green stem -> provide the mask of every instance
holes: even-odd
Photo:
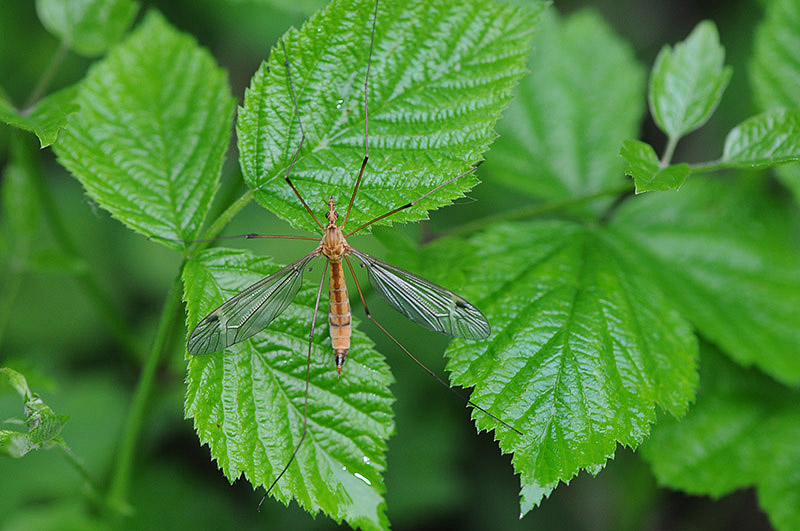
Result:
[[[253,198],[253,191],[249,188],[240,198],[235,201],[223,212],[219,216],[209,227],[204,234],[202,239],[207,240],[215,238],[237,213],[238,214]],[[204,248],[210,243],[205,241],[197,244],[194,248],[194,252]]]
[[[723,170],[728,167],[719,159],[713,161],[691,164],[691,170],[693,174],[709,173]]]
[[[175,327],[175,322],[181,309],[181,298],[182,288],[180,274],[173,281],[163,306],[155,338],[135,390],[130,411],[126,420],[107,498],[108,506],[122,514],[128,513],[127,497],[130,483],[134,457],[141,429],[145,419],[146,409],[162,354],[165,351]]]
[[[11,248],[10,258],[7,269],[2,277],[5,281],[0,292],[0,345],[2,345],[5,330],[13,311],[15,302],[19,292],[24,274],[28,268],[28,264],[32,238],[36,236],[34,231],[22,231],[18,234],[14,232],[12,227],[11,241],[8,243]],[[32,174],[37,171],[36,158],[33,154],[28,135],[20,131],[12,131],[10,138],[10,165],[14,165],[23,170],[23,178],[30,180],[34,179]]]
[[[606,196],[615,196],[633,190],[633,183],[627,181],[622,184],[592,193],[581,196],[531,205],[485,217],[457,226],[452,229],[442,232],[439,236],[464,236],[480,230],[493,223],[539,217]]]
[[[677,137],[669,136],[667,143],[664,153],[660,161],[659,165],[662,169],[668,166],[672,159],[679,138]]]
[[[227,208],[235,202],[239,196],[248,189],[243,182],[241,172],[236,173],[224,178],[222,184],[216,194],[218,204],[213,205],[214,209],[209,212],[209,216],[214,216],[214,219],[221,214]]]
[[[53,55],[48,66],[42,73],[28,99],[23,107],[23,113],[29,111],[32,106],[36,104],[39,100],[46,92],[49,87],[51,82],[64,60],[69,49],[69,45],[65,41],[61,41],[59,47]]]
[[[77,472],[85,482],[89,490],[89,494],[93,500],[100,500],[100,491],[99,486],[90,474],[83,463],[72,451],[69,447],[64,444],[58,444],[57,446],[64,456],[67,461]]]

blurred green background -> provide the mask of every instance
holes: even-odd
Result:
[[[489,434],[476,435],[466,407],[410,362],[373,327],[364,326],[393,367],[397,434],[390,439],[386,477],[388,514],[395,529],[769,529],[751,491],[743,491],[716,501],[658,489],[648,467],[624,448],[595,479],[584,472],[519,521],[518,484],[508,458],[500,456]],[[54,239],[43,223],[33,250],[33,269],[25,273],[0,348],[0,365],[19,369],[57,412],[71,416],[62,435],[100,483],[107,482],[118,439],[141,368],[141,361],[122,351],[71,272],[74,265],[54,251]],[[254,510],[262,494],[242,480],[230,486],[198,442],[190,422],[183,419],[184,365],[182,342],[176,341],[161,368],[138,450],[130,499],[133,513],[124,526],[131,529],[211,528],[329,529],[337,526],[323,515],[313,519],[294,504],[287,509],[270,499],[259,514]],[[153,338],[161,304],[180,263],[175,253],[130,232],[91,202],[74,179],[56,164],[50,149],[40,152],[48,182],[72,239],[134,330],[144,352]],[[761,17],[761,5],[754,1],[605,1],[591,3],[621,36],[634,46],[639,60],[649,68],[661,45],[682,40],[701,19],[714,20],[735,73],[723,102],[709,124],[682,142],[675,160],[699,160],[719,151],[724,132],[754,112],[745,71],[754,26]],[[195,36],[228,72],[234,95],[241,100],[246,84],[277,38],[290,25],[299,26],[324,0],[180,0],[143,2],[139,17],[150,7],[162,11],[173,25]],[[18,460],[0,459],[0,529],[90,529],[99,525],[78,475],[56,451],[38,451]],[[33,1],[0,1],[0,82],[15,103],[23,104],[59,44],[38,22]],[[492,211],[495,204],[526,203],[485,176],[469,199],[434,214],[429,223],[398,228],[415,240]],[[378,319],[433,369],[442,373],[445,339],[422,330],[378,303],[371,305]],[[227,233],[285,233],[288,227],[262,208],[251,204],[236,218]],[[242,242],[237,244],[286,262],[300,255],[309,246],[295,242]],[[82,78],[90,61],[70,53],[53,82],[54,90]],[[235,148],[231,147],[218,203],[242,193]],[[18,399],[0,399],[0,419],[20,415]],[[0,168],[8,161],[10,128],[0,125]],[[643,126],[643,137],[658,147],[665,142],[648,119]],[[364,236],[357,241],[358,247],[380,256],[386,252],[378,242]],[[585,2],[564,1],[554,6],[564,15],[587,6]],[[13,258],[0,239],[3,272]]]

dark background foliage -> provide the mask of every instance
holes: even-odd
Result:
[[[395,378],[397,433],[390,439],[386,477],[388,513],[395,529],[524,529],[557,527],[563,529],[752,529],[770,528],[750,490],[716,500],[659,489],[646,463],[624,448],[595,479],[584,472],[519,521],[518,484],[507,457],[500,457],[490,435],[476,434],[465,407],[412,364],[372,327],[365,327],[390,362]],[[72,415],[63,435],[101,483],[114,458],[115,446],[142,361],[122,351],[69,271],[75,265],[61,256],[39,256],[39,270],[24,278],[0,348],[0,364],[20,368],[55,410]],[[178,342],[161,369],[138,453],[131,496],[133,515],[125,525],[133,529],[222,528],[328,529],[336,525],[323,516],[313,520],[294,504],[287,508],[268,500],[260,514],[254,510],[260,496],[243,480],[229,486],[183,416],[185,362]],[[649,67],[662,45],[682,40],[701,19],[715,21],[734,74],[722,105],[707,126],[682,141],[675,159],[692,161],[717,152],[724,133],[754,111],[744,71],[755,24],[760,20],[762,7],[755,1],[606,1],[592,3],[618,33],[635,47],[640,62]],[[47,150],[43,154],[47,179],[74,243],[98,274],[145,349],[178,262],[176,255],[130,232],[94,205]],[[159,9],[174,26],[195,36],[228,72],[234,96],[241,101],[244,88],[271,46],[289,25],[297,26],[322,3],[318,0],[232,1],[144,1],[140,16],[149,8]],[[55,521],[83,529],[93,522],[78,491],[81,479],[56,453],[36,452],[20,460],[0,460],[0,528],[45,529]],[[0,77],[12,100],[22,104],[58,46],[57,40],[41,27],[32,2],[0,3]],[[385,307],[375,307],[376,315],[413,352],[433,352],[422,356],[432,368],[442,373],[444,340],[426,335]],[[234,222],[228,233],[282,233],[286,225],[253,203]],[[400,229],[412,237],[427,237],[473,214],[466,202],[435,214],[431,222]],[[240,245],[287,262],[307,249],[302,243],[244,242]],[[82,77],[90,61],[70,53],[54,81],[54,87],[66,86]],[[237,197],[244,190],[234,156],[228,157],[220,198]],[[481,204],[508,200],[503,186],[486,181],[469,195]],[[665,142],[648,117],[644,124],[643,138],[658,147]],[[9,149],[9,128],[0,126],[0,167],[5,166]],[[563,1],[554,6],[564,15],[586,6],[583,2]],[[48,250],[54,237],[43,228],[36,249]],[[14,404],[0,402],[0,417],[15,415]],[[381,247],[368,241],[362,244],[367,251]]]

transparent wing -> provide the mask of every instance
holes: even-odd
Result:
[[[299,260],[260,280],[236,295],[211,312],[196,325],[187,342],[187,351],[193,355],[203,355],[219,351],[248,338],[267,327],[294,299],[302,284],[302,275],[306,265],[318,255],[313,252]]]
[[[481,311],[457,294],[414,274],[354,249],[353,253],[366,267],[371,286],[389,305],[412,321],[428,329],[451,336],[472,339],[482,339],[490,336],[490,325]]]

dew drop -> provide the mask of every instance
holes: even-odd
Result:
[[[359,479],[363,481],[365,484],[370,485],[371,485],[371,482],[365,477],[359,473],[354,473],[354,476]]]
[[[336,107],[337,109],[341,108],[341,107],[343,103],[343,99],[339,99],[338,101],[337,99]]]

